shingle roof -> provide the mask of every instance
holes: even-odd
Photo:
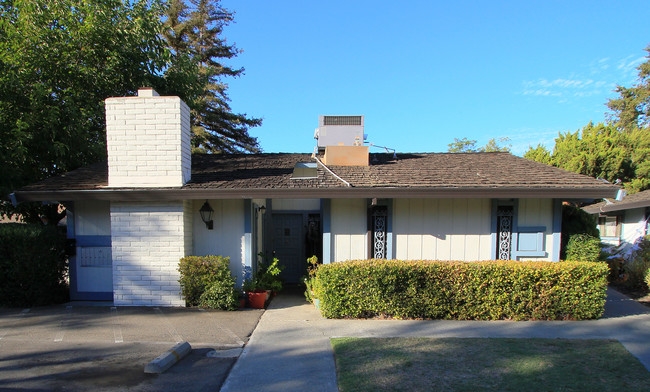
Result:
[[[635,208],[650,207],[650,190],[646,190],[638,193],[627,195],[620,201],[612,200],[605,201],[582,208],[587,212],[593,214],[608,212],[618,211]]]
[[[192,179],[179,190],[188,191],[218,191],[275,190],[279,192],[288,192],[300,190],[352,192],[351,188],[374,189],[392,189],[396,192],[417,189],[425,191],[437,190],[476,191],[505,190],[540,191],[561,190],[575,192],[589,191],[599,193],[599,197],[612,196],[618,188],[587,176],[581,175],[505,153],[410,153],[398,154],[395,160],[392,154],[370,154],[370,166],[327,166],[339,177],[349,183],[349,187],[318,164],[318,179],[292,179],[291,175],[296,162],[316,162],[310,154],[264,153],[260,154],[206,155],[194,155],[192,159]],[[59,177],[49,179],[23,188],[15,193],[68,191],[79,190],[89,191],[103,189],[107,186],[107,164],[103,163],[76,170]]]

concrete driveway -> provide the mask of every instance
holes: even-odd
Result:
[[[231,312],[178,308],[88,306],[73,304],[25,309],[0,309],[0,390],[25,391],[185,391],[218,390],[231,367],[256,326],[263,311],[249,309]],[[189,341],[193,350],[189,355],[165,373],[158,375],[144,374],[144,365],[180,341]]]

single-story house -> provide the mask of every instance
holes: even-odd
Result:
[[[86,167],[19,189],[13,195],[15,201],[60,201],[68,208],[68,236],[76,244],[76,254],[70,261],[72,299],[113,300],[116,305],[184,306],[179,287],[177,265],[182,256],[217,254],[231,257],[231,269],[239,283],[257,267],[259,253],[277,257],[285,268],[282,273],[286,282],[298,282],[305,271],[307,257],[316,254],[323,263],[369,258],[457,260],[469,261],[499,259],[558,261],[560,256],[561,202],[567,200],[594,200],[617,195],[617,186],[505,153],[369,153],[369,147],[363,145],[363,116],[321,116],[317,134],[317,148],[313,154],[280,153],[191,155],[189,109],[178,97],[161,97],[151,89],[141,89],[135,97],[107,98],[106,107],[108,161]]]
[[[624,253],[629,247],[637,242],[641,238],[649,234],[650,202],[650,190],[640,192],[624,196],[621,200],[605,199],[604,201],[584,207],[583,210],[591,214],[598,215],[598,228],[600,232],[601,240],[605,245],[614,248],[619,248]]]

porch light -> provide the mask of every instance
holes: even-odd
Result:
[[[204,204],[202,206],[199,211],[201,216],[202,221],[205,223],[208,230],[212,230],[213,228],[213,224],[212,215],[214,211],[210,205],[209,204],[207,200],[206,200]]]
[[[263,216],[266,212],[266,207],[264,206],[260,206],[258,209],[258,210]]]

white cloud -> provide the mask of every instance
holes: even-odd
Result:
[[[522,89],[519,94],[530,96],[547,97],[556,97],[560,103],[565,103],[573,99],[578,99],[592,96],[609,94],[618,85],[631,85],[637,77],[637,67],[647,59],[643,56],[631,55],[624,58],[616,60],[606,57],[595,60],[586,66],[583,74],[573,73],[567,77],[547,78],[541,78],[534,80],[527,80],[522,82]]]
[[[563,97],[565,99],[571,97],[585,97],[599,94],[603,92],[603,88],[607,86],[607,82],[603,81],[598,81],[591,79],[569,79],[560,78],[552,80],[542,79],[531,81],[523,81],[522,95]]]

